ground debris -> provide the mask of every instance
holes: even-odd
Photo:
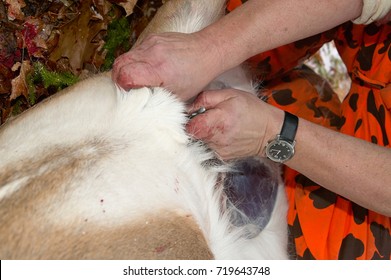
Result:
[[[5,0],[0,2],[0,124],[4,123],[9,117],[20,113],[63,88],[86,76],[110,69],[115,58],[129,49],[164,1],[134,0],[18,0]]]

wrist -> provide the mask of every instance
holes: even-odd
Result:
[[[284,163],[289,160],[294,156],[295,152],[295,147],[296,141],[295,139],[299,121],[298,117],[288,112],[284,112],[284,119],[282,127],[280,133],[270,140],[268,142],[265,148],[266,157],[272,161],[280,163]]]
[[[266,157],[265,148],[269,141],[274,138],[279,134],[283,125],[284,117],[284,111],[278,108],[268,104],[264,104],[267,106],[267,112],[268,110],[266,121],[266,127],[264,131],[263,137],[260,143],[259,151],[258,152],[258,156],[262,157]]]

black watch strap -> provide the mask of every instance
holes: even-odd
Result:
[[[283,125],[280,133],[280,137],[288,141],[293,142],[294,142],[295,137],[298,126],[298,117],[290,113],[285,111],[285,113]]]

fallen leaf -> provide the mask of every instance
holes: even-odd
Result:
[[[108,0],[112,3],[116,4],[120,6],[125,10],[126,16],[128,16],[133,13],[134,8],[138,0]]]
[[[0,5],[0,124],[4,122],[9,116],[18,114],[31,107],[34,103],[39,102],[57,92],[58,88],[54,86],[45,86],[44,79],[36,78],[34,64],[40,63],[55,73],[63,73],[72,72],[75,76],[82,78],[103,70],[111,55],[112,60],[125,51],[129,46],[121,44],[111,48],[109,53],[107,48],[109,44],[108,27],[114,20],[123,19],[127,20],[129,24],[129,39],[124,39],[124,42],[129,41],[130,47],[161,4],[169,0],[62,0],[1,0]],[[119,37],[124,37],[121,32]]]
[[[14,72],[19,70],[22,64],[19,62],[17,62],[12,66],[11,71],[13,71]]]
[[[26,80],[26,76],[29,74],[32,69],[32,67],[30,61],[26,60],[25,59],[20,66],[20,72],[18,76],[11,81],[12,87],[12,89],[10,99],[11,101],[16,99],[17,98],[22,95],[28,98],[28,88]]]
[[[6,28],[2,26],[0,26],[0,64],[1,64],[9,68],[11,68],[14,64],[14,60],[20,58],[20,52],[17,48],[17,41],[15,36],[13,32]]]
[[[8,18],[5,6],[4,7],[4,2],[2,2],[4,1],[0,2],[0,22],[5,22],[9,19]]]
[[[78,13],[74,19],[61,28],[61,32],[58,44],[51,53],[49,59],[55,63],[62,58],[67,58],[71,67],[71,71],[75,74],[79,73],[82,70],[85,63],[94,64],[97,70],[101,65],[95,65],[95,59],[99,63],[104,60],[104,58],[96,59],[97,51],[102,47],[103,42],[94,40],[97,35],[102,31],[107,30],[107,26],[111,19],[105,15],[103,20],[101,20],[96,17],[97,7],[94,5],[92,0],[82,1]]]
[[[5,1],[8,6],[8,19],[11,20],[23,20],[25,16],[22,10],[26,5],[24,1],[25,0],[5,0]]]
[[[33,57],[43,58],[46,50],[47,50],[46,41],[50,34],[46,33],[51,31],[51,27],[45,24],[42,19],[30,17],[23,24],[23,28],[20,35],[22,40],[22,48],[25,48],[30,56]]]
[[[96,12],[98,13],[102,21],[104,19],[105,15],[107,15],[109,13],[113,6],[110,1],[106,0],[93,0],[93,6],[91,7],[95,7]]]
[[[134,7],[137,2],[137,0],[129,0],[131,1],[126,1],[118,3],[119,5],[123,7],[126,13],[126,16],[128,16],[133,13],[133,11]]]
[[[9,68],[2,64],[0,64],[0,95],[2,94],[6,94],[10,93],[11,89],[11,82],[10,82],[13,76],[12,77],[12,72]]]

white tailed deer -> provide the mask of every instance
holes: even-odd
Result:
[[[0,129],[0,259],[257,259],[286,259],[287,255],[286,201],[278,167],[260,159],[238,162],[251,175],[255,174],[257,185],[252,191],[257,203],[248,208],[242,207],[245,199],[230,196],[241,192],[236,185],[239,179],[229,165],[216,161],[212,152],[200,143],[191,139],[183,128],[187,120],[184,104],[162,88],[143,88],[126,92],[115,86],[107,73],[83,81],[66,89],[3,125]],[[194,32],[215,20],[223,13],[225,1],[196,0],[198,1],[174,0],[165,3],[146,32],[162,32],[167,31]],[[229,76],[238,73],[244,79],[242,69],[230,71]],[[250,88],[251,82],[242,79],[243,84]],[[167,14],[171,15],[169,21],[163,20]],[[238,77],[236,82],[227,86],[237,87]]]

